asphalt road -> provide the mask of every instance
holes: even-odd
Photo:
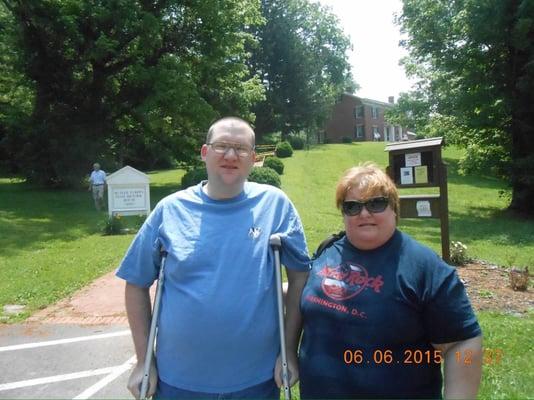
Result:
[[[32,323],[26,323],[17,325],[0,325],[0,399],[132,399],[126,388],[126,383],[135,359],[130,333],[128,327],[104,325],[85,326]]]

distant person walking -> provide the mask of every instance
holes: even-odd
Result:
[[[92,195],[94,200],[96,210],[100,211],[104,205],[104,190],[105,186],[106,174],[103,170],[100,169],[100,164],[94,162],[93,166],[93,170],[90,176],[89,182],[89,186],[88,190],[92,191]]]

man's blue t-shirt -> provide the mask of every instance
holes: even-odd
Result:
[[[462,284],[453,268],[442,261],[434,252],[397,230],[389,241],[379,248],[368,251],[358,250],[344,237],[325,250],[314,262],[301,299],[301,306],[304,322],[304,331],[300,351],[300,376],[301,398],[441,398],[442,381],[438,354],[430,343],[440,344],[464,340],[480,335],[481,331]]]
[[[157,277],[159,267],[159,247],[163,246],[168,252],[157,342],[157,362],[160,379],[170,385],[186,390],[214,393],[234,392],[260,383],[272,378],[275,361],[279,351],[273,254],[269,247],[270,234],[278,233],[282,240],[281,260],[290,269],[308,271],[310,262],[300,219],[293,205],[282,191],[271,186],[247,182],[241,195],[228,200],[213,200],[204,193],[200,184],[166,197],[154,209],[132,243],[116,275],[137,286],[149,287]]]

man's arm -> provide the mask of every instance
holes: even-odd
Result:
[[[126,282],[125,297],[125,302],[128,320],[132,334],[137,360],[137,364],[131,374],[127,387],[137,400],[140,396],[140,386],[144,372],[143,370],[146,354],[148,338],[150,330],[151,314],[151,306],[149,288],[142,288]],[[148,397],[155,393],[157,382],[157,373],[153,359],[150,375]]]
[[[307,280],[309,272],[296,271],[286,268],[288,283],[287,293],[285,297],[286,312],[285,319],[285,328],[286,350],[288,360],[288,364],[290,376],[290,386],[294,385],[298,380],[299,376],[298,369],[298,361],[297,354],[302,328],[302,317],[300,311],[300,302],[301,294]],[[281,361],[279,358],[276,363],[275,374],[275,380],[279,388],[282,384],[281,375]]]
[[[462,341],[443,344],[432,344],[436,349],[441,350],[444,360],[444,399],[475,399],[477,395],[481,378],[483,353],[482,346],[482,335]]]

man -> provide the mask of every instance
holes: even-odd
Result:
[[[208,180],[164,198],[155,208],[132,243],[116,275],[126,280],[126,307],[137,356],[137,364],[130,377],[128,388],[138,399],[151,317],[150,310],[149,288],[157,277],[160,247],[168,252],[157,339],[157,370],[153,364],[149,394],[155,393],[157,376],[157,398],[216,398],[223,395],[238,398],[279,398],[280,370],[275,281],[273,255],[269,248],[269,235],[276,233],[282,238],[281,262],[287,266],[288,288],[286,299],[286,340],[292,385],[299,379],[296,354],[300,329],[299,300],[309,269],[308,252],[300,219],[293,205],[282,191],[274,187],[246,181],[255,160],[255,135],[251,127],[240,118],[228,117],[215,122],[209,129],[206,141],[201,150],[201,156],[206,165]]]
[[[104,190],[105,186],[106,174],[100,167],[99,163],[93,163],[93,170],[90,176],[89,182],[89,186],[88,190],[92,192],[96,210],[100,211],[104,205]]]

